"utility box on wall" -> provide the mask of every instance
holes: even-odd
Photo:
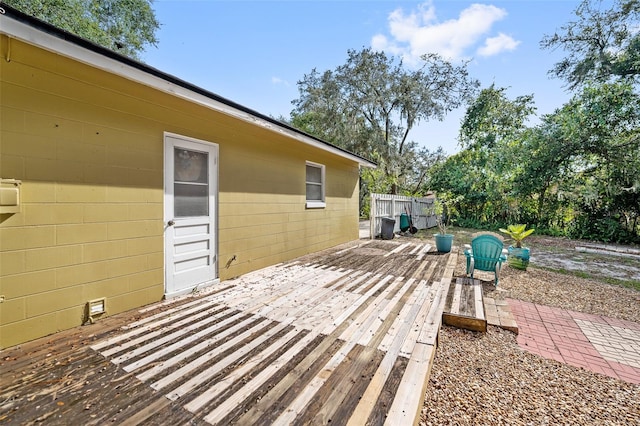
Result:
[[[21,181],[14,179],[0,179],[0,214],[5,214],[18,213],[21,211],[20,192]]]

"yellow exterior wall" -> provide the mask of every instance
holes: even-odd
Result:
[[[160,300],[164,294],[163,135],[166,131],[219,144],[219,276],[221,280],[358,238],[358,166],[355,162],[317,149],[273,132],[12,39],[9,62],[0,60],[0,177],[21,179],[22,213],[0,215],[0,296],[0,347],[4,348],[82,324],[86,300],[107,297],[107,314],[114,314]],[[326,165],[326,209],[305,210],[305,161]],[[9,40],[0,36],[1,57],[6,58]],[[226,265],[235,254],[236,260]]]

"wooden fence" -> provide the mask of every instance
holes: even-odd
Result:
[[[433,211],[434,198],[417,198],[404,196],[383,194],[371,194],[370,221],[370,237],[374,238],[381,235],[382,217],[390,218],[395,220],[394,233],[400,231],[400,217],[402,213],[406,213],[410,215],[414,226],[419,229],[424,229],[431,228],[436,226],[436,216]]]

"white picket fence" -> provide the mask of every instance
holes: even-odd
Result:
[[[383,217],[390,218],[395,220],[394,233],[400,231],[400,217],[402,213],[406,213],[411,216],[413,225],[418,229],[424,229],[431,228],[436,226],[436,215],[432,213],[433,209],[434,198],[418,198],[403,196],[384,194],[371,194],[370,215],[370,233],[371,239],[381,235],[382,221]]]

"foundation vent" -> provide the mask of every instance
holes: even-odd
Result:
[[[95,320],[101,316],[102,314],[106,313],[106,298],[101,298],[88,301],[86,305],[86,319],[89,323],[93,324]]]

